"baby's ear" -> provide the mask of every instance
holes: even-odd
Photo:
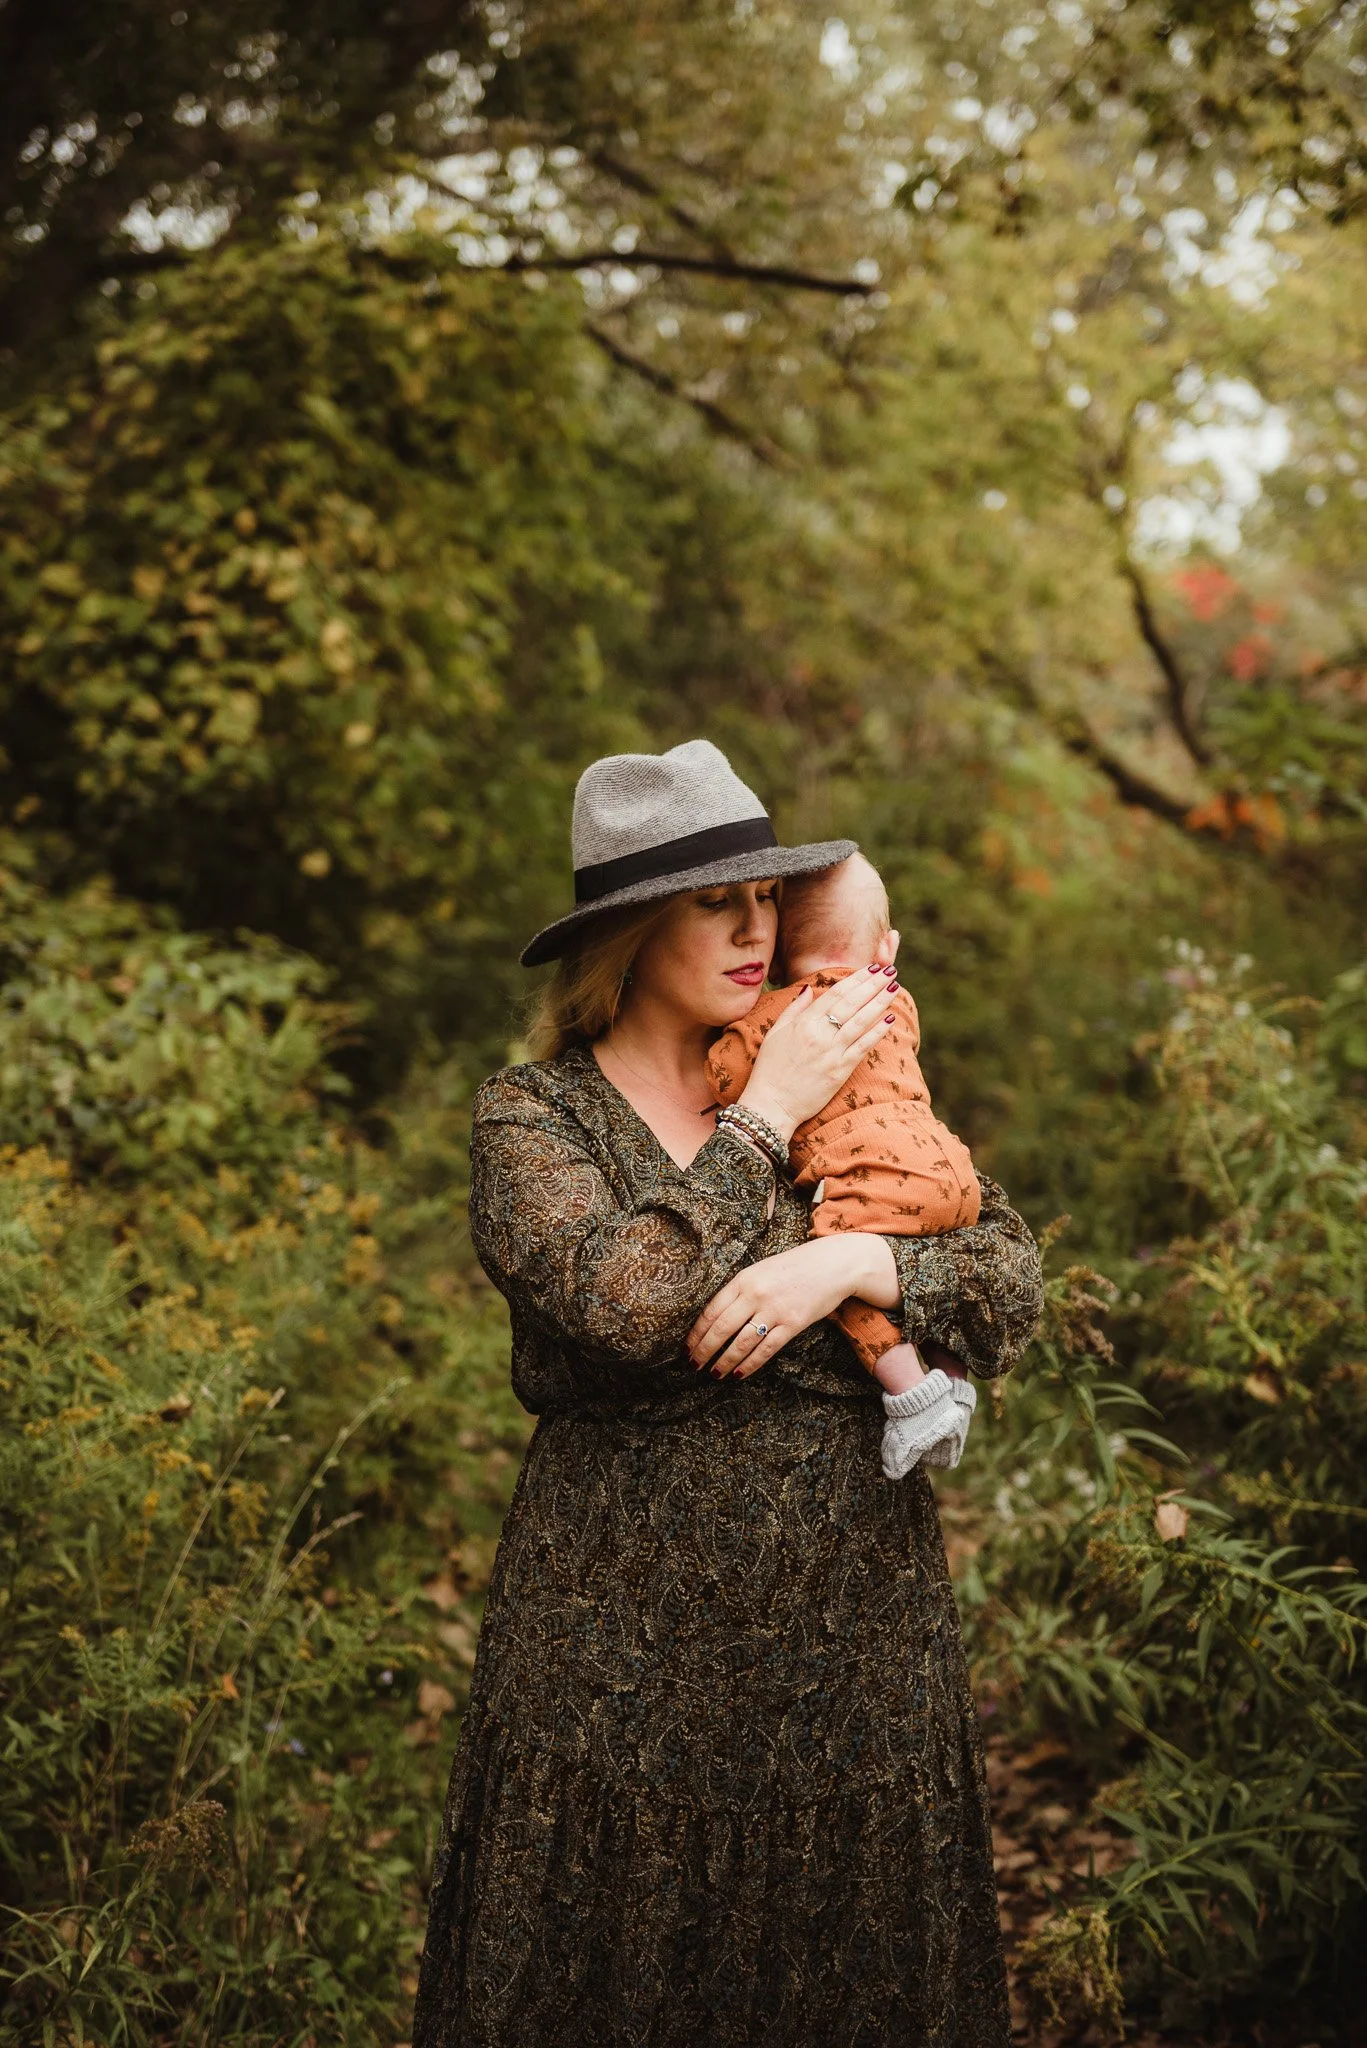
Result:
[[[894,966],[901,936],[897,930],[891,929],[881,937],[875,952],[874,963],[880,966]]]

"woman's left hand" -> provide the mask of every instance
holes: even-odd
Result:
[[[746,1267],[710,1300],[688,1334],[687,1349],[695,1367],[709,1366],[714,1377],[749,1377],[798,1334],[829,1315],[852,1295],[884,1309],[897,1306],[900,1298],[896,1266],[891,1250],[881,1236],[850,1232],[838,1237],[815,1238]]]

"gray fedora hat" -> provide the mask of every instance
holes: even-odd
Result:
[[[855,842],[842,839],[789,848],[779,846],[764,805],[734,772],[723,753],[709,742],[698,738],[657,755],[625,754],[600,758],[582,773],[575,792],[572,829],[576,908],[535,935],[520,957],[528,968],[559,956],[572,936],[607,909],[659,900],[675,893],[720,884],[810,873],[837,865],[858,850]]]

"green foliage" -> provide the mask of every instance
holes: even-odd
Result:
[[[5,850],[12,865],[0,867],[3,919],[0,933],[0,1142],[20,1148],[41,1147],[99,1171],[185,1181],[218,1166],[259,1181],[273,1177],[310,1129],[321,1136],[316,1106],[345,1087],[324,1061],[343,1015],[316,999],[323,978],[316,964],[263,940],[218,949],[95,883],[65,898],[55,898],[37,886],[31,849],[16,837]]]
[[[1096,1908],[1059,1914],[1022,1944],[1020,1962],[1036,2019],[1055,2028],[1099,2027],[1104,2039],[1120,2038],[1123,2022],[1123,1990],[1115,1964],[1113,1938],[1104,1912]]]
[[[306,993],[315,972],[266,948],[217,953],[97,890],[54,901],[11,872],[4,1136],[41,1132],[60,1148],[0,1149],[0,2041],[375,2042],[400,2032],[444,1761],[441,1722],[463,1693],[507,1475],[524,1433],[503,1379],[501,1325],[450,1266],[451,1201],[464,1169],[452,1132],[461,1097],[431,1086],[382,1157],[325,1122],[327,1017]]]
[[[328,1547],[350,1517],[331,1503],[348,1437],[368,1419],[363,1409],[319,1456],[280,1433],[285,1387],[262,1382],[304,1345],[309,1300],[326,1293],[363,1328],[367,1303],[352,1217],[304,1195],[258,1218],[206,1181],[190,1207],[168,1198],[137,1225],[75,1188],[50,1154],[8,1152],[1,1178],[4,1309],[4,1746],[0,1832],[6,1847],[6,2038],[156,2039],[160,2027],[220,2027],[245,2040],[301,2039],[311,2017],[357,2006],[375,2023],[396,1964],[402,1851],[368,1852],[370,1798],[386,1778],[409,1814],[392,1741],[368,1788],[345,1771],[350,1732],[383,1667],[410,1655],[406,1633],[372,1596],[330,1609],[319,1598]],[[299,1870],[314,1875],[340,1855],[357,1885],[296,1907]]]
[[[1088,1758],[1100,1808],[1130,1835],[1132,1859],[1093,1887],[1093,1900],[1129,1966],[1180,2010],[1258,1988],[1266,2000],[1281,1973],[1298,1998],[1319,1995],[1353,1964],[1367,1910],[1360,1844],[1367,1811],[1367,1577],[1359,1486],[1365,1442],[1358,1359],[1367,1340],[1366,1179],[1356,1138],[1310,1034],[1297,1041],[1275,1003],[1259,1002],[1187,947],[1174,971],[1183,999],[1160,1044],[1163,1131],[1180,1174],[1201,1201],[1201,1228],[1129,1270],[1124,1377],[1095,1318],[1116,1289],[1075,1268],[1052,1280],[1037,1369],[1008,1400],[1006,1429],[974,1484],[995,1494],[992,1532],[966,1583],[980,1668],[1003,1702],[1064,1732]],[[1029,1952],[1047,2001],[1052,1973],[1083,1935],[1063,1922]],[[1143,1387],[1162,1403],[1162,1434],[1137,1418]]]
[[[232,249],[166,285],[155,314],[108,320],[89,351],[0,433],[0,630],[9,790],[112,864],[124,889],[174,904],[201,924],[270,930],[348,969],[349,982],[448,1012],[489,929],[536,919],[531,895],[550,875],[527,864],[564,802],[570,761],[631,731],[601,689],[604,661],[636,626],[645,598],[621,500],[594,480],[602,435],[562,297],[465,275],[424,283],[445,252],[412,246],[401,274],[333,232],[255,253]]]

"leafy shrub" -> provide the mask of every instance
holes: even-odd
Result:
[[[1312,1032],[1293,1037],[1283,1004],[1255,1000],[1188,951],[1183,1002],[1157,1049],[1165,1132],[1177,1170],[1199,1205],[1200,1228],[1129,1270],[1121,1330],[1130,1356],[1119,1367],[1100,1323],[1117,1287],[1076,1267],[1054,1278],[1035,1372],[1007,1397],[1006,1422],[976,1478],[990,1532],[964,1583],[980,1672],[991,1694],[1067,1736],[1090,1766],[1100,1809],[1129,1836],[1132,1855],[1027,1951],[1049,2005],[1057,2006],[1069,1956],[1099,1986],[1096,1913],[1102,1914],[1136,1988],[1161,1982],[1168,2005],[1187,2009],[1244,1995],[1314,1999],[1355,1967],[1367,1910],[1360,1845],[1367,1816],[1367,1522],[1359,1491],[1367,1434],[1362,1397],[1367,1330],[1367,1169]],[[1150,1393],[1162,1405],[1161,1433],[1144,1418]]]
[[[392,1119],[384,1152],[327,1121],[327,1047],[339,1020],[313,996],[318,970],[271,947],[214,948],[96,888],[52,898],[10,858],[0,1051],[0,2042],[376,2043],[403,2033],[451,1719],[463,1696],[499,1517],[525,1430],[507,1389],[502,1314],[466,1284],[460,1251],[462,1086],[435,1076]]]
[[[149,2039],[174,2016],[256,2041],[302,2038],[309,2020],[354,2004],[374,2019],[395,1971],[398,1853],[366,1849],[373,1790],[343,1768],[349,1727],[379,1668],[408,1654],[403,1632],[372,1597],[329,1608],[321,1598],[327,1546],[348,1518],[333,1505],[347,1429],[319,1459],[289,1443],[284,1387],[262,1379],[304,1342],[312,1296],[338,1292],[343,1270],[365,1297],[353,1215],[304,1195],[275,1215],[251,1217],[210,1185],[187,1207],[168,1201],[139,1226],[78,1187],[50,1154],[9,1152],[0,1171],[0,1284],[4,1298],[3,1533],[6,1595],[0,1629],[5,1704],[0,1827],[7,1849],[7,2039],[59,2038]],[[343,1853],[355,1887],[299,1896],[322,1859]]]
[[[0,696],[7,718],[0,801],[33,803],[115,873],[124,893],[171,904],[195,926],[268,930],[411,1006],[387,1015],[396,1037],[415,1000],[469,1017],[468,959],[493,929],[535,927],[537,900],[562,880],[564,809],[581,760],[639,737],[603,679],[617,642],[638,637],[653,578],[639,485],[609,451],[569,296],[459,269],[445,245],[416,238],[380,251],[329,216],[314,240],[225,247],[161,279],[155,306],[108,307],[31,402],[0,420]]]
[[[310,1131],[317,1135],[319,1104],[346,1091],[344,1082],[325,1062],[346,1014],[318,1000],[325,979],[316,964],[267,941],[247,939],[232,950],[177,931],[172,920],[120,899],[99,882],[57,899],[36,884],[31,847],[13,836],[0,852],[0,1141],[23,1147],[43,1145],[95,1170],[183,1181],[220,1164],[255,1177],[272,1174]]]

